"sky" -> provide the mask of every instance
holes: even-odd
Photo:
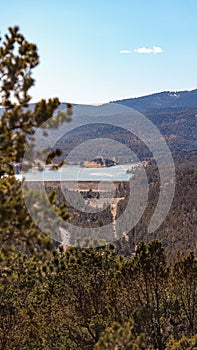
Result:
[[[191,0],[74,0],[0,0],[0,31],[2,36],[6,33],[9,26],[18,25],[24,36],[31,42],[36,43],[40,57],[40,64],[34,71],[33,76],[37,82],[31,91],[32,101],[36,102],[43,98],[59,97],[62,102],[94,104],[107,102],[125,98],[137,97],[161,91],[168,91],[191,90],[197,88],[197,47],[196,43],[197,35],[197,0]]]

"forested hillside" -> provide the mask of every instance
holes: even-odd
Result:
[[[182,154],[180,160],[179,156],[174,155],[176,167],[176,185],[174,199],[168,214],[166,218],[162,224],[155,232],[151,234],[146,231],[158,199],[159,189],[159,175],[157,167],[154,165],[149,164],[147,168],[147,172],[149,179],[149,198],[148,205],[140,221],[135,228],[135,233],[133,237],[134,241],[134,244],[138,244],[142,240],[148,241],[154,239],[158,239],[162,241],[166,251],[169,261],[174,261],[178,255],[184,255],[191,250],[194,251],[197,257],[197,220],[196,203],[197,181],[197,172],[196,168],[197,160],[197,153],[193,152],[192,154]],[[119,203],[118,215],[120,215],[124,209],[127,203],[127,198]]]
[[[147,110],[164,109],[162,110],[173,109],[186,109],[190,108],[197,107],[197,89],[190,91],[166,91],[149,95],[136,98],[131,98],[115,101],[115,103],[119,103],[142,112],[146,112]]]
[[[158,168],[151,160],[146,167],[146,171],[149,183],[149,198],[147,207],[140,221],[128,235],[128,237],[123,236],[119,241],[115,243],[116,248],[116,252],[128,257],[134,253],[135,246],[142,241],[148,242],[154,239],[160,240],[165,248],[168,262],[174,262],[179,255],[184,256],[192,250],[197,258],[197,220],[196,203],[197,181],[197,172],[196,168],[197,160],[197,152],[187,153],[178,153],[174,155],[176,170],[176,184],[175,193],[172,205],[169,212],[162,225],[153,233],[147,233],[148,225],[155,209],[159,195],[160,183]],[[84,209],[84,212],[81,212],[65,201],[65,194],[62,185],[46,183],[46,189],[49,194],[55,188],[59,205],[64,203],[67,207],[67,209],[71,215],[70,221],[77,226],[86,227],[100,227],[108,224],[113,221],[110,207],[93,214],[86,212],[85,208],[87,204],[87,200],[85,204],[81,196],[80,207]],[[117,205],[117,218],[123,213],[128,204],[129,188],[129,183],[125,182],[126,183],[118,186],[115,196],[120,199]],[[79,203],[79,198],[74,191],[70,191],[73,198],[73,203],[75,203],[74,197]],[[83,198],[87,199],[87,194],[82,193]],[[129,227],[129,217],[127,217],[128,223],[123,222]],[[120,227],[116,229],[121,232],[121,222]],[[74,231],[72,234],[75,237]]]

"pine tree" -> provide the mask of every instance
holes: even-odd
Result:
[[[3,41],[0,42],[0,104],[3,108],[3,112],[0,120],[0,218],[1,225],[0,230],[1,258],[12,251],[22,249],[32,251],[42,246],[42,248],[50,245],[51,240],[39,231],[32,221],[27,211],[22,194],[21,185],[14,177],[14,164],[21,161],[21,159],[24,155],[26,145],[32,136],[36,127],[49,120],[53,116],[60,104],[59,98],[49,99],[48,101],[42,100],[34,105],[34,109],[28,108],[31,98],[29,91],[34,84],[34,80],[32,76],[33,70],[39,63],[39,59],[36,45],[27,41],[24,36],[20,33],[19,28],[16,26],[9,29]],[[67,113],[57,113],[53,127],[57,127],[62,122],[68,119],[72,111],[72,106],[68,104]],[[51,154],[49,152],[49,163],[56,154],[56,151]],[[3,174],[7,176],[2,177]]]

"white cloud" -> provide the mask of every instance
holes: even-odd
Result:
[[[157,46],[153,46],[153,48],[149,48],[143,47],[135,49],[134,52],[141,54],[149,54],[151,53],[156,54],[161,53],[163,52],[162,48]]]
[[[120,50],[120,54],[130,54],[132,52],[129,50]]]

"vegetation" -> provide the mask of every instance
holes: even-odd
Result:
[[[30,99],[29,90],[33,85],[32,71],[37,65],[39,61],[36,45],[29,43],[19,31],[18,27],[9,28],[9,33],[5,35],[5,38],[0,49],[0,105],[4,108],[0,123],[0,176],[7,175],[0,179],[0,223],[1,221],[0,233],[1,253],[2,257],[9,255],[14,251],[21,249],[24,251],[32,252],[49,247],[52,243],[49,238],[42,234],[32,221],[27,211],[22,194],[21,185],[14,177],[14,163],[20,162],[25,150],[26,145],[32,136],[34,132],[35,127],[39,127],[42,123],[49,120],[54,114],[60,104],[59,100],[55,98],[48,101],[42,100],[35,105],[33,109],[27,109]],[[62,118],[66,119],[67,115],[63,114],[57,114],[56,124],[60,123]],[[49,158],[56,156],[56,152],[49,154]],[[71,105],[68,105],[68,114],[70,114]]]
[[[196,152],[188,153],[175,155],[176,167],[176,186],[174,199],[168,215],[163,223],[155,232],[151,234],[146,231],[158,200],[160,182],[158,170],[157,166],[150,160],[147,166],[146,170],[149,181],[149,196],[148,205],[141,219],[134,229],[129,233],[128,237],[124,237],[115,243],[117,251],[125,256],[131,256],[134,252],[135,246],[144,241],[147,243],[152,240],[156,239],[162,242],[165,248],[168,262],[174,263],[178,256],[181,257],[186,256],[190,251],[194,251],[197,257],[196,225],[197,227],[196,214],[196,196],[197,174],[195,165],[197,161],[197,156]],[[60,205],[64,203],[71,215],[70,222],[77,226],[86,227],[98,227],[108,225],[112,220],[111,211],[109,207],[97,213],[90,213],[85,210],[86,205],[81,196],[80,207],[84,209],[83,213],[71,206],[65,200],[63,186],[54,185],[50,183],[46,183],[46,189],[49,194],[55,186],[57,198]],[[121,199],[117,205],[117,218],[123,213],[128,203],[129,183],[125,182],[117,186],[115,196]],[[79,196],[73,191],[70,195],[73,203],[77,202],[79,205]],[[129,228],[130,220],[130,216],[124,217],[124,223]],[[86,200],[89,192],[83,192],[82,196]],[[121,223],[117,228],[121,233]],[[73,238],[74,239],[76,232],[72,232]]]
[[[27,108],[30,98],[28,91],[33,84],[32,70],[38,63],[37,47],[27,42],[17,27],[10,28],[0,49],[1,104],[4,110],[0,123],[0,159],[1,175],[7,175],[0,178],[0,241],[1,245],[0,260],[0,350],[23,350],[44,349],[48,350],[79,349],[136,349],[142,350],[195,349],[197,345],[197,261],[193,252],[171,264],[166,260],[166,255],[161,243],[157,240],[147,243],[141,242],[136,248],[133,256],[123,257],[115,246],[111,244],[106,247],[82,249],[69,247],[65,250],[62,246],[54,248],[54,243],[36,227],[29,216],[22,196],[21,185],[14,177],[14,163],[19,161],[23,154],[26,142],[33,133],[34,128],[51,117],[59,105],[58,99],[44,100],[35,105],[33,110]],[[63,218],[68,218],[64,205],[57,205],[56,195],[53,191],[49,196],[51,203]],[[53,152],[49,157],[48,162],[60,153]]]
[[[197,322],[196,312],[197,296],[196,292],[197,270],[197,262],[192,254],[185,258],[177,261],[175,265],[169,268],[166,263],[164,250],[158,241],[154,241],[147,245],[143,243],[139,245],[133,258],[125,259],[115,253],[113,244],[103,250],[90,249],[68,248],[65,253],[61,246],[46,257],[41,259],[37,256],[29,257],[25,254],[20,253],[5,267],[1,270],[0,317],[1,332],[0,339],[1,349],[124,349],[189,349],[196,344]]]
[[[194,251],[197,256],[197,250],[196,229],[197,225],[196,216],[196,209],[197,173],[196,169],[197,153],[187,154],[187,159],[185,154],[182,163],[177,155],[176,170],[176,185],[174,199],[168,214],[166,218],[162,224],[155,232],[151,234],[147,232],[147,228],[152,215],[156,206],[159,193],[159,189],[160,183],[158,170],[156,166],[150,161],[146,169],[149,180],[149,198],[148,205],[141,219],[135,228],[134,242],[134,246],[138,244],[141,240],[148,242],[151,240],[156,239],[162,241],[166,249],[168,261],[174,262],[178,255],[181,256],[187,255],[190,251]],[[126,198],[118,203],[118,216],[122,213],[127,204],[127,198]]]

